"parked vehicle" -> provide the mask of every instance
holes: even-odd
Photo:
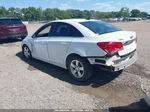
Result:
[[[136,45],[136,32],[124,31],[116,27],[104,22],[96,20],[74,19],[69,19],[67,20],[59,20],[51,22],[43,26],[32,35],[34,36],[25,38],[22,43],[22,51],[24,56],[29,59],[34,58],[53,64],[69,70],[70,73],[73,78],[79,81],[84,81],[88,79],[92,76],[93,68],[95,66],[101,69],[103,69],[116,72],[121,70],[133,64],[137,60]]]
[[[0,18],[0,39],[5,39],[10,38],[17,39],[19,38],[24,39],[27,35],[28,34],[27,31],[26,27],[22,22],[21,20],[13,17],[6,17],[4,18]]]
[[[139,21],[143,19],[135,17],[131,17],[130,16],[129,21]]]

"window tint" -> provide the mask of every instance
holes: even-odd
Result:
[[[50,25],[48,26],[47,26],[43,28],[37,33],[36,37],[48,37],[49,35],[50,30],[51,32],[51,27],[53,26]]]
[[[103,34],[113,32],[119,31],[122,30],[110,24],[100,21],[89,21],[85,22],[81,22],[79,23],[86,27],[92,31],[97,34]]]
[[[8,25],[10,23],[10,19],[0,19],[0,25]]]
[[[83,37],[83,35],[74,27],[66,23],[57,23],[56,25],[53,33],[52,36],[62,36],[69,37],[67,36],[78,37]]]
[[[83,37],[83,36],[80,31],[75,28],[71,26],[70,29],[69,36],[78,37]]]
[[[17,24],[22,24],[22,21],[18,19],[1,19],[0,21],[0,25],[4,25]]]
[[[11,24],[22,24],[22,21],[18,19],[11,19],[10,25]]]

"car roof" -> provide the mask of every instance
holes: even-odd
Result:
[[[91,30],[84,26],[80,24],[80,22],[84,22],[93,21],[97,21],[99,20],[89,19],[65,19],[61,20],[57,20],[49,22],[51,23],[55,22],[54,23],[56,22],[60,22],[67,23],[73,26],[79,30],[84,36],[89,37],[95,35]]]
[[[0,17],[0,20],[7,19],[17,19],[19,18],[13,17]]]
[[[90,21],[99,21],[95,19],[64,19],[62,20],[55,20],[55,22],[76,22],[77,23]]]

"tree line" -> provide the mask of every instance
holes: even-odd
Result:
[[[73,10],[75,9],[62,10],[55,8],[48,8],[43,10],[42,8],[29,7],[27,8],[18,8],[12,7],[8,8],[8,9],[2,6],[0,8],[0,17],[17,17],[25,21],[38,21],[47,20],[64,19],[78,18],[95,19],[113,18],[128,17],[143,17],[145,18],[149,16],[150,15],[146,12],[143,12],[137,9],[133,9],[132,11],[128,10],[130,9],[126,7],[121,8],[120,11],[103,12],[91,10]]]

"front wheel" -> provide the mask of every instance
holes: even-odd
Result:
[[[22,49],[22,52],[25,58],[30,59],[32,58],[31,52],[29,48],[27,47],[29,46],[24,45]]]
[[[89,62],[84,58],[78,56],[74,56],[69,58],[67,63],[67,67],[73,79],[77,80],[78,81],[85,81],[89,79],[92,75],[93,71],[93,68]]]

